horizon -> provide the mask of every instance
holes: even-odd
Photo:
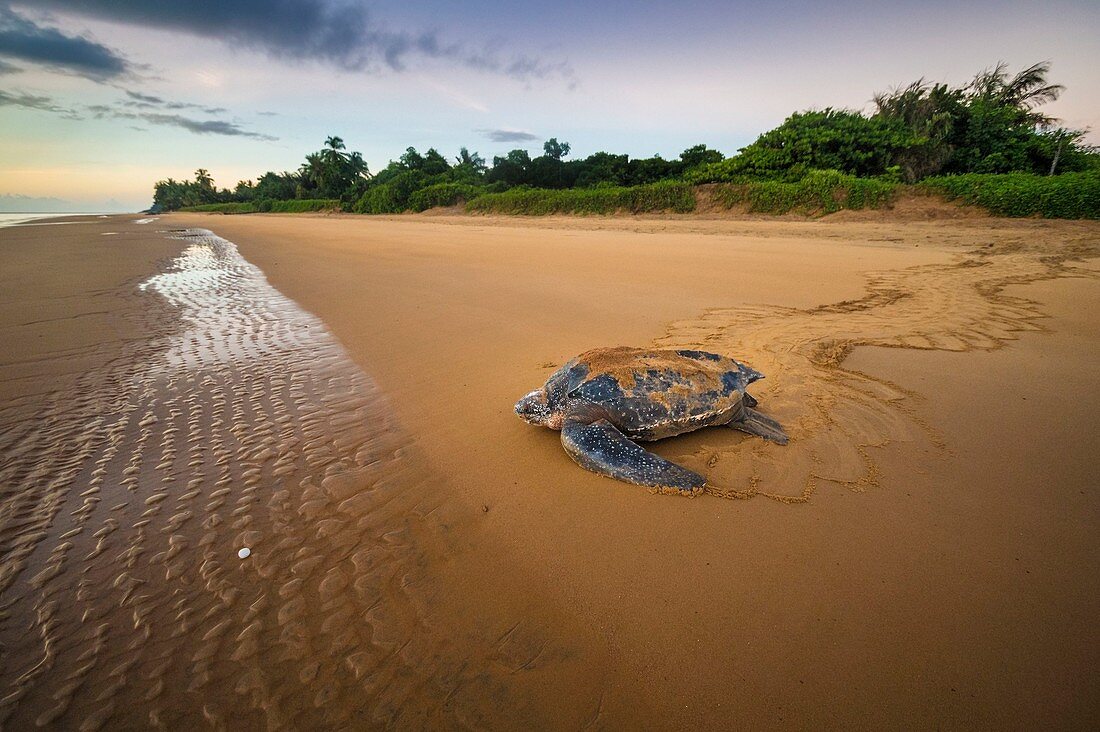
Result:
[[[0,210],[17,200],[54,201],[71,212],[145,209],[157,179],[190,178],[197,167],[208,168],[221,188],[273,171],[292,170],[329,135],[340,135],[376,172],[410,146],[454,156],[463,145],[489,159],[515,148],[537,151],[550,136],[571,143],[573,159],[600,151],[673,158],[699,142],[731,155],[796,111],[827,107],[867,110],[873,94],[922,78],[959,85],[1002,59],[1015,71],[1039,60],[1051,61],[1051,80],[1067,87],[1060,99],[1042,108],[1070,128],[1091,128],[1087,141],[1100,143],[1100,44],[1093,30],[1100,25],[1100,5],[1066,0],[1037,9],[1022,2],[982,2],[961,10],[942,1],[910,9],[847,1],[828,8],[799,1],[776,13],[746,4],[695,3],[689,8],[611,2],[594,8],[570,1],[551,8],[504,10],[483,2],[461,9],[434,2],[413,7],[391,1],[293,0],[263,13],[258,0],[223,6],[210,0],[156,7],[134,2],[44,0],[36,3],[0,1],[0,157]]]

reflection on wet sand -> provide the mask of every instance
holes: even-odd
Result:
[[[373,382],[354,365],[320,322],[273,289],[230,243],[205,230],[169,232],[186,243],[181,255],[139,287],[142,339],[102,343],[102,367],[54,381],[46,410],[20,398],[0,409],[0,536],[5,544],[0,565],[0,718],[10,730],[49,725],[82,730],[141,727],[290,728],[518,724],[531,721],[531,706],[510,701],[508,674],[535,654],[554,656],[549,639],[521,630],[510,643],[470,644],[438,620],[461,611],[461,601],[442,595],[429,566],[451,552],[440,492],[424,490],[431,480]]]

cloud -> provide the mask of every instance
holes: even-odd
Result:
[[[60,115],[68,119],[82,119],[76,111],[56,104],[52,98],[46,96],[36,95],[20,92],[10,93],[0,89],[0,106],[14,106],[33,110],[44,111]]]
[[[21,92],[10,93],[0,90],[0,107],[11,106],[57,114],[67,119],[82,120],[90,116],[95,119],[123,119],[146,122],[150,124],[182,128],[196,134],[241,137],[264,141],[276,141],[277,137],[244,129],[238,123],[217,119],[203,120],[157,111],[129,111],[130,103],[125,101],[116,106],[102,104],[86,105],[79,110],[58,105],[51,97]],[[160,99],[147,95],[136,94],[147,99]],[[166,106],[172,103],[160,100],[160,104]],[[127,93],[129,98],[134,100],[134,95]],[[139,100],[143,105],[152,103]]]
[[[129,99],[127,105],[140,108],[161,108],[171,110],[195,109],[207,114],[220,114],[229,111],[223,107],[210,107],[189,102],[169,101],[157,96],[123,89]]]
[[[134,116],[154,124],[180,127],[196,134],[210,134],[243,137],[266,141],[274,141],[279,138],[242,129],[234,123],[222,120],[196,120],[179,115],[150,112],[146,112]]]
[[[146,0],[35,0],[36,7],[51,8],[61,12],[118,23],[187,33],[225,43],[235,48],[247,47],[280,59],[318,61],[351,71],[368,70],[382,65],[403,71],[410,57],[417,56],[458,62],[469,67],[502,74],[521,80],[559,77],[574,85],[574,73],[566,62],[549,62],[522,55],[502,59],[495,49],[473,51],[458,43],[445,43],[435,32],[413,33],[386,30],[376,25],[363,3],[352,0],[194,0],[188,2],[150,2]]]
[[[41,65],[53,69],[98,81],[103,81],[123,77],[131,72],[131,65],[125,58],[113,50],[86,37],[67,35],[58,29],[38,25],[0,4],[0,56]]]
[[[157,106],[166,104],[165,100],[159,97],[129,90],[124,90],[126,95],[137,102],[143,104],[147,104],[151,106]]]
[[[221,114],[229,111],[223,107],[207,107],[191,103],[177,102],[171,102],[166,105],[166,108],[171,109],[196,109],[207,114]]]
[[[483,134],[490,140],[494,142],[512,142],[535,141],[540,138],[536,135],[525,131],[505,129],[480,129],[476,131]]]
[[[3,75],[17,73],[23,71],[20,67],[10,64],[0,59],[0,75]]]

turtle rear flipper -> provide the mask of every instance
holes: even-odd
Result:
[[[781,445],[786,445],[789,439],[779,422],[747,406],[743,406],[737,417],[728,423],[729,427],[754,435],[758,436]]]
[[[702,476],[666,460],[643,449],[629,439],[606,419],[589,422],[567,419],[563,427],[561,438],[563,446],[572,459],[585,469],[623,481],[663,489],[670,489],[691,494],[700,493],[706,481]]]

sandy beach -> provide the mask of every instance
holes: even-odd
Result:
[[[818,220],[685,217],[579,218],[136,215],[0,228],[0,542],[0,716],[5,728],[440,728],[653,729],[963,727],[1092,729],[1099,725],[1100,508],[1093,473],[1100,446],[1100,225],[1094,222],[925,217],[847,212]],[[577,352],[612,345],[702,348],[740,358],[768,376],[750,390],[792,436],[787,448],[717,428],[656,443],[653,451],[709,477],[708,493],[693,499],[656,494],[583,471],[563,452],[558,434],[523,424],[512,404]]]

